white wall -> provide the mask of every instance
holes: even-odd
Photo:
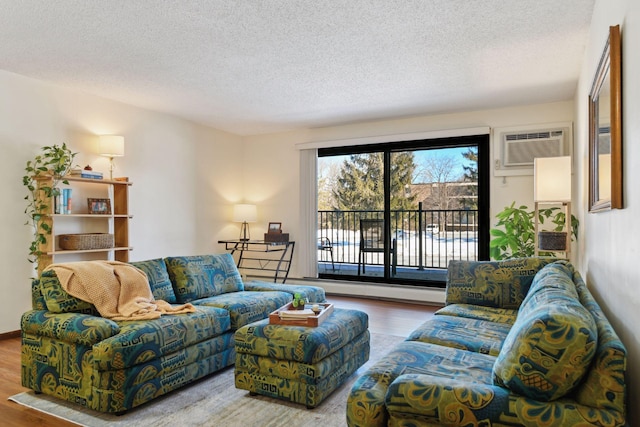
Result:
[[[582,69],[576,100],[576,126],[581,178],[578,204],[581,208],[584,231],[580,261],[580,267],[590,289],[608,317],[628,350],[628,367],[629,426],[640,425],[640,406],[636,404],[640,393],[640,335],[637,330],[640,323],[640,294],[638,261],[640,249],[637,238],[640,234],[640,190],[637,184],[640,180],[640,170],[637,163],[640,158],[640,120],[640,81],[638,74],[640,67],[640,2],[633,0],[596,0],[587,52]],[[588,213],[588,95],[608,33],[609,26],[621,25],[623,76],[623,153],[624,209],[592,214]]]
[[[242,197],[242,182],[234,164],[242,155],[241,138],[166,115],[151,112],[0,71],[0,153],[3,165],[0,169],[0,199],[3,207],[0,219],[0,260],[2,309],[0,313],[0,334],[18,330],[22,313],[31,308],[30,282],[33,272],[27,260],[28,247],[32,231],[26,226],[24,213],[26,189],[21,185],[25,163],[39,153],[41,146],[66,143],[78,154],[77,163],[84,165],[89,163],[97,170],[108,171],[108,160],[95,154],[97,135],[111,133],[125,136],[125,157],[116,160],[115,176],[129,176],[133,183],[130,194],[130,210],[134,217],[130,225],[131,261],[174,255],[220,252],[217,240],[226,232],[237,232],[237,227],[229,225],[230,205]]]
[[[298,143],[346,139],[363,137],[488,126],[492,128],[544,123],[573,122],[573,102],[557,103],[516,107],[456,114],[420,117],[364,123],[276,134],[246,137],[243,171],[245,178],[245,195],[259,206],[259,222],[252,228],[263,232],[268,221],[282,221],[284,230],[291,234],[292,240],[302,234],[299,218],[300,188],[299,152],[294,145]],[[491,174],[491,217],[514,201],[533,207],[533,176],[495,177]],[[291,272],[291,277],[300,277],[296,255]]]

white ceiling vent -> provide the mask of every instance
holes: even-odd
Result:
[[[553,157],[571,155],[572,138],[570,122],[562,124],[556,124],[529,126],[514,128],[495,129],[493,135],[494,142],[493,146],[494,156],[494,175],[498,176],[515,175],[532,175],[534,159],[538,157]]]

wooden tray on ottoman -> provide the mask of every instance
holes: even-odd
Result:
[[[269,314],[269,324],[275,324],[297,326],[315,327],[319,326],[322,322],[328,318],[333,311],[333,304],[327,303],[318,303],[322,310],[319,314],[302,318],[290,319],[282,319],[280,316],[280,311],[291,310],[293,309],[292,304],[288,302],[288,304],[276,310]],[[305,307],[310,308],[313,304],[306,304]]]

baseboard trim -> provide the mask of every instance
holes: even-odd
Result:
[[[19,330],[15,330],[17,331],[12,331],[4,333],[0,333],[0,340],[10,339],[14,338],[18,338],[21,337],[21,331]]]

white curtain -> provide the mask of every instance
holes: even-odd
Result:
[[[300,264],[300,273],[305,277],[316,278],[318,274],[317,267],[317,155],[317,149],[300,149],[300,204],[301,224],[302,232],[297,244]]]

